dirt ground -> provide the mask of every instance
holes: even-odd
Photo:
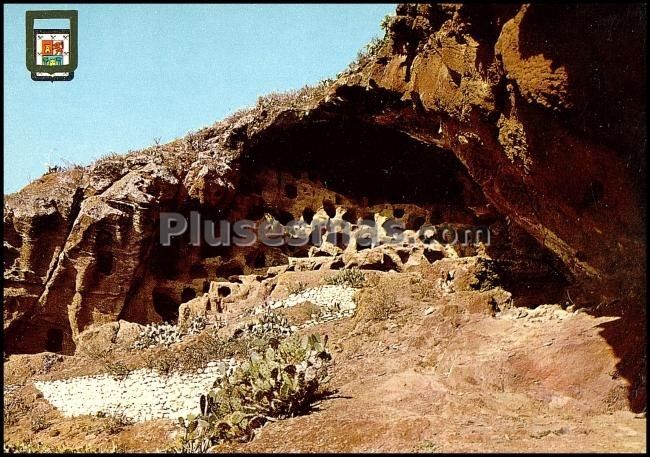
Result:
[[[545,305],[534,310],[514,308],[495,314],[469,312],[462,294],[451,300],[426,301],[406,286],[399,291],[397,304],[383,320],[371,320],[358,317],[321,324],[308,331],[327,335],[335,363],[330,388],[334,393],[315,407],[311,414],[266,424],[249,443],[222,444],[211,449],[216,452],[482,452],[643,452],[646,447],[646,417],[629,411],[627,400],[627,381],[616,373],[617,358],[600,334],[602,324],[612,319],[565,311],[558,306]],[[28,409],[12,424],[5,423],[5,443],[33,442],[41,446],[92,451],[169,451],[179,430],[172,422],[161,420],[117,427],[107,419],[91,417],[65,418],[52,408],[31,384],[34,379],[51,379],[94,370],[77,357],[68,357],[40,377],[28,368],[39,364],[37,356],[12,356],[5,363],[5,385],[18,382],[22,371],[25,384],[10,395],[22,398]]]

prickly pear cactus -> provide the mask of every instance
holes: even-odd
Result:
[[[252,438],[254,430],[270,419],[282,419],[305,413],[317,401],[323,396],[323,385],[329,380],[328,369],[332,357],[326,348],[326,340],[316,335],[310,335],[300,339],[296,337],[284,339],[276,348],[268,347],[263,353],[253,352],[230,376],[216,380],[213,390],[201,397],[200,404],[202,415],[191,420],[197,424],[192,431],[200,430],[201,436],[208,436],[213,443],[226,440],[235,440],[246,441]]]

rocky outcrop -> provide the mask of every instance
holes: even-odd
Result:
[[[192,246],[187,235],[164,247],[157,238],[160,212],[198,213],[209,219],[302,221],[371,219],[380,226],[389,217],[402,221],[410,231],[425,223],[488,226],[494,238],[481,254],[491,261],[491,269],[516,305],[533,306],[545,303],[571,304],[622,318],[604,327],[604,333],[621,359],[620,372],[629,379],[634,405],[646,402],[639,374],[644,371],[645,235],[645,6],[545,5],[400,5],[387,25],[387,36],[375,54],[335,80],[290,97],[269,96],[254,108],[176,141],[120,157],[107,157],[88,167],[47,174],[5,199],[4,226],[5,295],[4,300],[5,344],[10,352],[73,351],[79,334],[93,325],[120,320],[143,323],[178,320],[179,305],[209,292],[211,282],[236,283],[242,274],[267,274],[268,269],[302,257],[341,256],[341,263],[353,266],[362,247],[343,249],[334,238],[315,250],[290,247],[226,247]],[[383,252],[371,263],[379,269],[400,269],[403,264],[399,250]],[[450,256],[475,256],[475,252],[418,252],[433,261]]]

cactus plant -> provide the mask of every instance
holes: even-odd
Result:
[[[331,356],[326,348],[327,340],[315,335],[309,335],[300,339],[296,337],[284,339],[276,348],[268,347],[262,352],[252,351],[249,356],[230,376],[215,381],[214,389],[200,397],[201,416],[190,418],[188,425],[184,425],[188,436],[198,442],[208,437],[211,443],[232,440],[246,441],[251,439],[255,430],[269,420],[286,418],[305,413],[324,393],[322,387],[328,380],[328,369]]]

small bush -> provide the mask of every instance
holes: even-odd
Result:
[[[357,300],[358,309],[357,314],[357,319],[363,321],[383,321],[392,318],[397,310],[397,292],[400,286],[392,281],[384,280],[379,282],[376,287],[363,289],[358,295]]]
[[[317,84],[312,86],[307,85],[300,89],[279,93],[272,93],[258,98],[255,106],[244,108],[237,111],[219,123],[223,125],[234,125],[243,119],[265,113],[287,109],[292,109],[296,110],[308,108],[311,103],[325,97],[334,80],[329,78],[321,81]]]
[[[280,313],[288,320],[289,324],[296,325],[300,325],[311,319],[318,318],[322,315],[322,309],[320,306],[308,301],[304,302],[291,307],[282,309]]]
[[[14,425],[23,417],[28,413],[29,407],[22,398],[16,395],[5,395],[3,399],[3,422],[5,426]]]
[[[48,373],[54,365],[55,365],[63,360],[62,356],[58,354],[45,354],[43,358],[43,373]]]
[[[355,288],[359,288],[363,287],[366,280],[366,278],[363,272],[356,268],[341,270],[335,274],[324,279],[327,285],[334,285],[347,286]]]
[[[361,69],[367,65],[383,46],[385,38],[380,38],[375,36],[360,50],[358,52],[355,60],[350,63],[344,71],[340,73],[337,77],[340,77],[350,73],[353,73]],[[389,21],[386,26],[388,28]]]
[[[380,24],[380,25],[383,31],[384,29],[385,34],[389,33],[392,20],[395,17],[391,15],[386,15],[382,20]]]
[[[211,328],[198,334],[181,349],[174,349],[166,347],[156,347],[145,350],[140,354],[146,367],[164,374],[168,374],[174,371],[182,371],[191,372],[199,368],[204,368],[211,361],[246,357],[252,350],[260,350],[268,346],[272,341],[289,336],[292,332],[287,319],[274,313],[269,312],[261,315],[258,319],[235,331],[232,336],[226,338],[218,336],[218,328]]]
[[[123,413],[116,413],[118,414],[109,415],[106,419],[102,426],[101,431],[105,432],[111,435],[116,434],[123,430],[126,427],[133,424],[133,421],[127,416]]]
[[[433,299],[436,295],[436,286],[434,282],[429,280],[415,277],[411,279],[411,283],[413,292],[421,299]]]
[[[180,330],[177,326],[165,323],[161,324],[152,323],[144,327],[137,339],[132,345],[132,349],[143,349],[151,347],[164,345],[167,346],[181,341],[181,334]]]
[[[182,355],[184,352],[180,354],[165,348],[164,350],[152,351],[147,351],[141,355],[145,362],[145,367],[151,370],[154,370],[161,374],[169,374],[178,369],[182,366]]]
[[[103,366],[103,371],[119,379],[123,378],[129,374],[132,370],[125,363],[119,360],[113,360],[110,349],[101,349],[92,345],[90,345],[83,348],[82,352],[85,357],[98,362]]]
[[[287,285],[287,288],[289,295],[299,294],[307,289],[307,285],[306,284],[302,282],[297,282],[299,283],[295,283]]]
[[[110,360],[105,363],[105,366],[109,374],[118,379],[122,379],[128,375],[132,370],[123,362],[118,360],[116,361],[110,361]]]
[[[46,429],[51,425],[47,420],[44,413],[40,411],[36,411],[31,414],[30,420],[30,430],[34,433],[36,433]]]

